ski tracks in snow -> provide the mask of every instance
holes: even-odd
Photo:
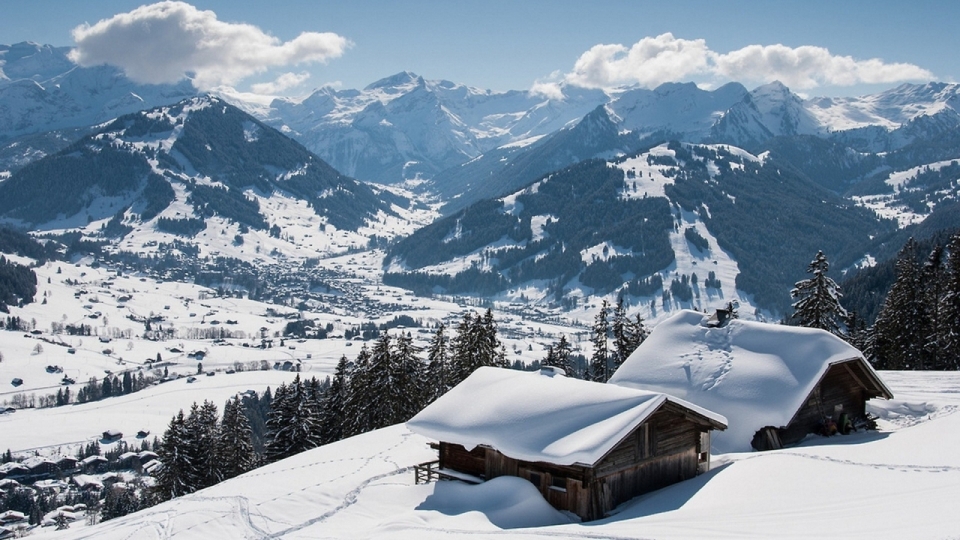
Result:
[[[372,483],[391,477],[408,473],[413,470],[413,466],[405,467],[400,467],[389,457],[391,451],[405,444],[411,433],[403,433],[399,442],[376,454],[363,459],[363,463],[357,468],[342,475],[317,484],[307,486],[297,491],[306,491],[356,474],[376,460],[395,465],[396,469],[367,478],[346,494],[339,505],[318,516],[276,532],[262,534],[261,538],[266,539],[281,538],[288,534],[302,530],[315,524],[323,522],[356,503],[361,492]],[[255,506],[260,507],[263,503],[287,497],[291,493],[275,497],[266,501],[258,502]],[[305,468],[315,466],[320,463],[312,463],[299,468]],[[338,461],[349,461],[347,460],[334,460]]]
[[[814,455],[797,452],[786,452],[782,451],[775,454],[781,456],[787,456],[845,465],[878,469],[883,469],[902,472],[917,473],[960,472],[960,466],[944,465],[923,465],[901,464],[877,463],[864,462],[823,456]],[[763,455],[757,456],[752,456],[746,459],[754,459],[767,456]]]

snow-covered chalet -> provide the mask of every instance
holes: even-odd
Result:
[[[873,398],[893,398],[892,393],[858,350],[836,336],[822,330],[731,319],[725,321],[694,311],[684,310],[659,324],[610,379],[609,384],[670,394],[726,416],[730,428],[713,438],[713,449],[721,453],[775,448],[794,443],[829,426],[842,428],[866,424],[866,402]]]
[[[561,370],[546,368],[536,373],[486,367],[479,369],[406,423],[409,429],[438,442],[439,463],[423,464],[438,477],[480,482],[501,476],[513,476],[528,479],[555,508],[572,512],[586,521],[601,518],[620,504],[636,496],[695,476],[709,467],[710,431],[726,429],[726,418],[701,407],[661,393],[568,378]]]

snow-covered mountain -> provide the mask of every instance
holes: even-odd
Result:
[[[774,157],[753,155],[737,147],[670,142],[649,147],[633,155],[602,161],[587,161],[544,175],[535,182],[508,196],[480,201],[435,222],[394,245],[388,252],[385,282],[417,290],[502,296],[512,301],[532,298],[574,307],[585,298],[624,296],[648,318],[682,307],[703,309],[722,301],[740,298],[741,304],[781,313],[789,308],[789,289],[803,274],[810,256],[820,250],[830,254],[841,269],[861,258],[871,239],[894,231],[895,224],[814,183]]]
[[[68,48],[24,42],[10,46],[0,45],[0,141],[31,133],[36,133],[59,129],[83,127],[109,120],[121,115],[175,102],[197,94],[188,80],[175,85],[143,85],[132,82],[119,69],[105,65],[83,68],[75,65],[67,58]]]
[[[616,96],[609,106],[621,129],[635,131],[641,134],[659,131],[669,131],[679,139],[687,141],[699,141],[709,135],[711,127],[722,117],[724,113],[747,95],[747,90],[738,83],[730,83],[712,91],[704,90],[691,83],[665,83],[652,90],[637,88],[629,89]]]
[[[604,92],[567,87],[562,99],[550,99],[529,91],[496,92],[469,87],[443,80],[433,81],[408,72],[403,72],[373,83],[360,91],[320,88],[303,100],[277,99],[263,119],[289,133],[341,171],[361,179],[389,183],[420,177],[429,178],[441,170],[460,164],[501,145],[548,134],[579,118],[609,99]]]
[[[904,84],[897,87],[874,95],[840,98],[813,98],[806,101],[806,107],[818,120],[821,125],[832,131],[840,131],[873,126],[878,126],[892,130],[921,116],[931,116],[946,109],[960,110],[960,84],[934,82],[923,84]]]
[[[737,103],[728,109],[712,127],[710,137],[715,140],[748,148],[755,147],[774,137],[800,135],[815,135],[824,132],[824,126],[807,110],[805,102],[780,82],[774,82],[762,86],[748,93]]]
[[[356,232],[371,220],[382,222],[395,214],[394,203],[406,207],[406,201],[342,175],[294,141],[216,97],[201,97],[124,116],[105,124],[62,151],[29,164],[0,184],[0,215],[4,220],[35,230],[82,229],[95,236],[117,239],[155,231],[186,238],[224,237],[216,244],[237,246],[251,255],[260,251],[260,237],[294,237],[293,218],[306,227],[305,235],[345,231]],[[247,238],[259,240],[243,247]]]
[[[907,84],[875,95],[846,98],[801,98],[776,81],[750,91],[735,82],[708,92],[691,83],[668,83],[652,90],[634,87],[607,92],[560,84],[558,94],[547,94],[532,90],[496,92],[402,72],[373,83],[361,90],[322,88],[303,98],[278,98],[267,105],[263,98],[223,90],[217,95],[294,138],[343,173],[364,180],[393,184],[410,178],[437,179],[428,188],[442,194],[460,194],[467,203],[492,194],[490,189],[473,196],[456,178],[469,176],[475,187],[517,159],[528,165],[513,167],[537,172],[518,181],[497,180],[496,185],[518,188],[551,168],[572,164],[568,157],[583,159],[620,153],[625,141],[619,140],[609,149],[594,151],[597,141],[586,141],[586,148],[573,151],[565,144],[567,156],[520,157],[541,142],[581,121],[602,104],[619,133],[630,133],[629,141],[656,138],[734,144],[759,153],[767,142],[776,137],[803,135],[835,138],[861,152],[882,152],[900,148],[924,136],[907,130],[953,129],[958,122],[956,112],[960,85],[943,83]],[[24,43],[0,47],[0,142],[0,170],[14,170],[29,161],[56,151],[83,134],[81,129],[124,114],[176,102],[197,93],[188,80],[175,85],[138,85],[110,66],[79,68],[66,58],[70,48]]]

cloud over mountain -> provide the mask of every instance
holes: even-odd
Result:
[[[934,76],[930,71],[909,63],[887,63],[877,58],[862,60],[832,54],[827,48],[812,46],[789,47],[784,45],[750,45],[724,54],[711,50],[703,39],[686,40],[667,33],[654,37],[646,37],[629,47],[619,44],[599,44],[584,52],[577,60],[572,71],[563,77],[567,83],[590,88],[607,88],[619,85],[636,83],[651,89],[663,83],[700,78],[708,82],[732,81],[764,83],[778,80],[793,88],[808,89],[824,85],[847,86],[864,83],[870,84],[933,80]]]
[[[350,43],[346,38],[333,33],[304,32],[292,40],[284,42],[265,33],[254,25],[219,21],[214,11],[202,11],[185,2],[166,1],[148,5],[102,20],[93,25],[83,24],[72,30],[77,46],[69,58],[82,66],[109,64],[122,68],[129,77],[141,83],[169,83],[190,77],[197,88],[204,90],[220,85],[229,85],[273,67],[326,61],[341,56]]]

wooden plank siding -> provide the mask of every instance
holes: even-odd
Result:
[[[875,393],[865,388],[861,371],[855,361],[833,364],[827,371],[788,425],[780,429],[780,439],[784,445],[793,444],[804,438],[807,434],[819,431],[823,418],[829,418],[837,422],[841,413],[845,413],[852,419],[864,417],[866,413],[866,402]]]
[[[475,448],[469,452],[461,445],[444,442],[440,442],[439,447],[439,467],[458,471],[480,477],[486,478],[486,449],[482,447]]]
[[[500,476],[515,476],[529,480],[550,504],[558,509],[572,512],[585,520],[599,519],[619,505],[637,496],[697,475],[701,452],[709,452],[709,448],[701,448],[701,433],[709,431],[713,427],[699,418],[687,414],[683,408],[668,402],[626,436],[594,465],[575,464],[567,466],[540,462],[529,462],[511,458],[492,448],[479,447],[468,453],[462,445],[440,442],[440,466],[484,477],[488,480]]]
[[[604,513],[640,494],[652,491],[695,476],[698,472],[701,435],[707,428],[690,421],[683,413],[670,407],[663,407],[613,449],[594,469],[595,476],[593,488],[601,498],[600,505]]]

